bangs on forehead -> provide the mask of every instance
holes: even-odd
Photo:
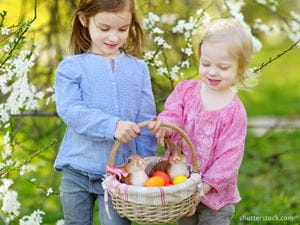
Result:
[[[122,10],[126,8],[132,9],[131,8],[131,1],[129,0],[102,0],[100,4],[101,4],[100,11],[101,12],[105,11],[110,12],[114,12]]]

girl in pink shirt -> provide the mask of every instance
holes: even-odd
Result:
[[[188,80],[178,84],[165,102],[165,110],[159,114],[158,119],[149,124],[149,128],[164,146],[164,138],[169,135],[175,143],[181,137],[171,131],[173,130],[161,126],[162,121],[173,123],[185,131],[195,146],[204,188],[205,197],[201,198],[197,196],[195,200],[195,209],[186,216],[179,220],[177,224],[192,225],[202,224],[209,225],[229,225],[234,211],[234,204],[241,200],[237,186],[238,172],[243,156],[247,124],[246,112],[243,104],[233,90],[232,87],[239,84],[243,85],[246,77],[247,66],[252,53],[252,40],[250,31],[236,19],[219,19],[210,24],[204,34],[199,44],[200,66],[199,72],[202,80]],[[187,146],[183,151],[191,164],[191,154]]]

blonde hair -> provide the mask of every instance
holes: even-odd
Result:
[[[70,43],[70,47],[73,54],[79,54],[84,52],[89,49],[91,44],[91,40],[88,28],[82,25],[79,19],[79,13],[83,13],[84,16],[88,18],[95,16],[99,12],[116,12],[121,10],[127,7],[128,5],[132,15],[132,20],[130,25],[128,37],[126,41],[123,46],[123,50],[127,53],[134,56],[140,56],[140,51],[144,37],[142,29],[137,17],[135,7],[134,0],[80,0],[79,6],[74,15],[73,26]]]
[[[237,74],[239,82],[244,85],[245,80],[247,76],[247,69],[252,53],[253,53],[252,36],[249,29],[243,24],[239,20],[232,18],[228,18],[226,19],[218,19],[209,24],[202,37],[198,47],[198,53],[200,58],[201,54],[201,47],[204,42],[214,42],[225,41],[229,44],[229,48],[230,54],[236,58],[238,63],[238,74]]]

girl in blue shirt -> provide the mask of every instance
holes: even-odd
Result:
[[[154,155],[156,147],[156,140],[147,129],[141,131],[136,123],[151,119],[156,113],[148,69],[146,63],[134,57],[139,53],[143,34],[139,23],[137,19],[133,0],[81,0],[78,9],[75,14],[71,39],[71,44],[74,55],[65,58],[59,65],[56,72],[56,81],[55,85],[57,113],[67,126],[67,129],[54,165],[55,169],[63,173],[60,191],[66,225],[92,225],[94,203],[98,198],[100,215],[102,225],[117,225],[130,224],[129,220],[120,217],[109,202],[112,219],[108,218],[105,211],[103,198],[104,194],[101,184],[110,152],[115,140],[119,140],[123,145],[119,148],[116,158],[115,165],[121,165],[132,154],[138,154],[144,157]]]

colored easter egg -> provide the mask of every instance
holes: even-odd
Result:
[[[153,176],[149,178],[146,182],[144,186],[147,187],[157,187],[164,186],[164,182],[163,178],[162,178],[158,176]]]
[[[182,183],[188,179],[187,177],[182,175],[177,175],[179,176],[175,176],[172,183],[175,185],[178,184]]]
[[[152,175],[161,177],[164,181],[164,185],[170,184],[171,182],[171,180],[168,174],[162,171],[157,171]]]

